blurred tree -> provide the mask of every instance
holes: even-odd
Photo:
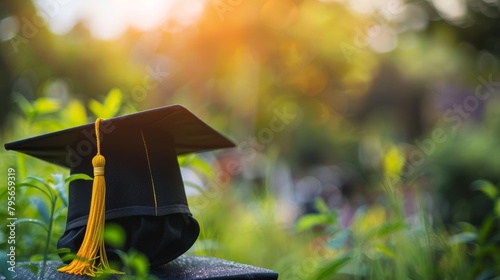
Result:
[[[32,1],[7,0],[0,3],[0,19],[5,29],[6,20],[12,23],[10,33],[2,29],[3,38],[0,47],[0,106],[6,106],[0,115],[0,122],[13,107],[12,96],[18,92],[29,100],[41,97],[57,97],[65,107],[71,95],[86,103],[93,99],[101,100],[111,88],[119,88],[128,107],[141,109],[176,103],[186,104],[204,118],[211,117],[219,129],[230,130],[239,144],[239,157],[249,157],[251,152],[274,153],[276,157],[288,160],[297,172],[320,165],[350,162],[366,175],[381,171],[373,158],[359,156],[362,144],[378,138],[382,143],[380,149],[395,142],[413,145],[415,139],[425,136],[442,117],[443,111],[436,109],[435,88],[444,83],[457,84],[461,87],[476,87],[478,73],[498,74],[498,9],[488,1],[442,1],[456,5],[447,8],[439,1],[403,1],[393,10],[389,1],[370,14],[356,13],[350,7],[354,2],[303,0],[208,1],[198,19],[190,24],[183,24],[174,17],[167,18],[161,26],[145,31],[130,28],[119,38],[107,41],[93,38],[83,20],[65,35],[55,35],[49,29]]]

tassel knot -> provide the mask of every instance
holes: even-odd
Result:
[[[92,162],[94,169],[94,176],[103,176],[104,174],[105,159],[104,156],[100,155],[96,155],[93,159]]]
[[[93,158],[92,163],[93,167],[98,168],[96,167],[100,167],[104,168],[106,162],[104,156],[100,155],[97,155]]]

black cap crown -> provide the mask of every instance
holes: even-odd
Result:
[[[188,208],[184,187],[177,159],[177,155],[223,148],[234,147],[234,143],[214,130],[182,106],[173,105],[101,121],[100,125],[101,137],[101,154],[106,157],[106,210],[105,215],[106,223],[115,223],[123,227],[127,234],[125,249],[136,249],[147,255],[152,265],[165,263],[184,253],[195,241],[199,233],[199,227]],[[81,173],[93,175],[92,159],[96,153],[96,141],[94,123],[5,144],[5,149],[18,151],[49,162],[70,168],[72,174]],[[66,230],[58,243],[58,247],[68,247],[75,253],[81,245],[87,222],[92,192],[92,181],[77,180],[69,184],[69,204]]]

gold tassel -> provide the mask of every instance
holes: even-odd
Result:
[[[92,162],[94,169],[94,177],[91,201],[87,226],[85,232],[84,239],[75,259],[68,265],[58,269],[59,272],[64,272],[69,274],[95,276],[103,272],[118,273],[122,273],[110,269],[106,254],[104,240],[105,212],[105,199],[106,189],[104,173],[105,159],[100,153],[100,131],[99,126],[102,118],[98,118],[95,123],[97,146],[97,155],[93,158]]]

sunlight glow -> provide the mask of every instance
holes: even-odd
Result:
[[[442,17],[449,21],[459,23],[464,20],[467,14],[467,8],[465,0],[453,0],[443,1],[433,0],[432,2],[439,13]]]
[[[100,39],[111,40],[119,37],[129,28],[134,28],[142,31],[154,29],[158,27],[168,20],[172,20],[182,25],[190,24],[200,15],[204,5],[204,0],[190,0],[186,1],[178,0],[149,0],[145,1],[135,0],[111,0],[101,1],[97,0],[81,1],[53,1],[35,0],[34,2],[40,14],[47,20],[49,27],[54,34],[62,35],[70,31],[78,22],[82,22],[89,30],[93,37]]]

